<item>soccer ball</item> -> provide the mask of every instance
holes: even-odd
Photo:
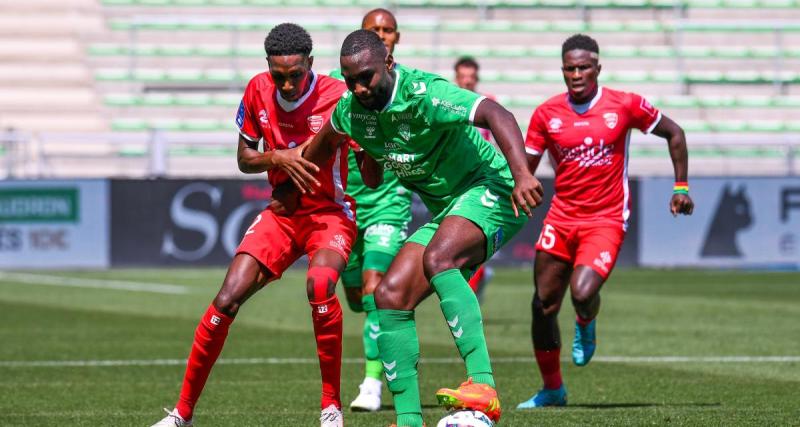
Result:
[[[448,414],[438,422],[437,427],[493,427],[493,423],[487,415],[480,411],[464,410],[459,410]]]

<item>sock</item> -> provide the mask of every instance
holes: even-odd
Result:
[[[222,350],[231,323],[234,319],[218,311],[214,306],[210,305],[196,328],[192,348],[190,353],[178,402],[176,408],[180,416],[186,420],[190,420],[193,415],[193,409],[203,389],[212,368]]]
[[[553,350],[536,350],[534,351],[538,366],[540,372],[543,380],[545,389],[557,389],[561,387],[563,383],[560,368],[560,347]]]
[[[373,293],[362,297],[362,305],[366,314],[363,332],[363,340],[366,363],[365,370],[365,377],[372,378],[380,380],[383,369],[379,357],[378,344],[377,339],[380,331],[378,315]]]
[[[473,382],[487,384],[494,387],[495,385],[482,323],[482,318],[477,298],[468,285],[459,270],[451,269],[439,273],[431,278],[431,283],[440,300],[440,306],[453,336],[461,356],[465,362],[468,377],[473,377]]]
[[[588,319],[584,319],[578,315],[576,315],[576,321],[581,327],[585,327],[589,325],[594,319],[595,318]]]
[[[399,310],[377,309],[381,332],[378,338],[378,345],[388,387],[393,396],[398,426],[422,427],[422,413],[418,382],[417,365],[419,358],[419,342],[415,324],[414,311]]]
[[[484,277],[485,271],[484,266],[480,266],[470,278],[469,277],[468,283],[473,292],[477,294],[479,289],[480,284]]]
[[[322,301],[309,302],[312,308],[312,317],[317,347],[322,383],[321,408],[323,409],[332,404],[341,409],[340,385],[342,350],[342,310],[337,295]]]

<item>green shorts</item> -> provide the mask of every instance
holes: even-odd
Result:
[[[511,203],[511,193],[512,189],[508,184],[492,182],[478,185],[469,189],[451,202],[448,206],[428,223],[421,226],[407,241],[427,246],[444,218],[453,215],[464,217],[477,225],[483,232],[486,238],[486,261],[515,235],[519,232],[529,219],[522,211],[516,218]]]
[[[355,242],[352,247],[352,251],[346,268],[342,275],[342,281],[345,287],[362,287],[362,271],[373,270],[382,273],[386,272],[394,257],[398,252],[407,238],[407,224],[400,225],[381,223],[371,225],[364,229],[360,229]]]

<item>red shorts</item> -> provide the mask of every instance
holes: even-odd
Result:
[[[265,209],[255,219],[244,235],[236,253],[246,253],[252,256],[273,273],[273,280],[280,278],[283,272],[305,253],[313,257],[318,249],[328,249],[338,252],[347,261],[357,233],[356,224],[342,212],[327,212],[307,214],[300,216],[277,216],[270,209]]]
[[[559,258],[572,262],[573,266],[584,265],[590,267],[604,278],[607,279],[616,262],[619,251],[625,236],[622,224],[618,223],[566,222],[554,220],[549,214],[544,220],[542,230],[536,245],[537,251],[543,251]]]

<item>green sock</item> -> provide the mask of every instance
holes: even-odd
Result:
[[[380,330],[377,309],[375,303],[373,294],[362,296],[362,305],[366,314],[363,331],[363,340],[366,363],[365,370],[365,376],[371,378],[381,380],[381,375],[383,371],[382,365],[379,359],[378,345],[377,341]]]
[[[465,362],[468,377],[472,377],[474,382],[495,386],[489,355],[483,329],[482,318],[477,298],[458,269],[450,269],[442,272],[431,278],[431,283],[440,300],[440,306],[453,336],[461,356]]]
[[[381,359],[387,381],[387,386],[393,396],[398,426],[422,427],[422,415],[417,372],[417,363],[419,359],[419,342],[414,319],[414,311],[377,309],[381,332],[378,338],[378,345]]]

